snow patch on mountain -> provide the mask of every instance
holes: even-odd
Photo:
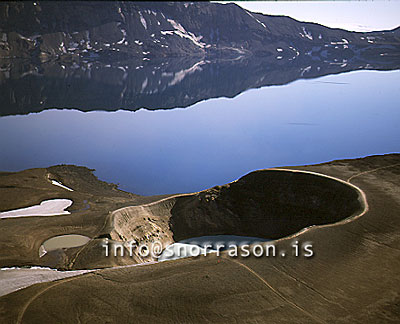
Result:
[[[147,23],[141,12],[142,11],[138,11],[140,18],[140,20],[144,28],[147,30]]]

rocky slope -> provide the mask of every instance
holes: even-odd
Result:
[[[67,59],[100,58],[114,60],[119,60],[130,57],[138,57],[146,61],[156,57],[194,55],[198,56],[213,55],[236,58],[249,55],[264,56],[271,55],[292,61],[301,55],[308,55],[324,60],[337,58],[348,60],[355,56],[398,55],[400,30],[369,33],[358,33],[328,28],[317,24],[300,22],[285,16],[271,16],[250,12],[234,4],[201,3],[127,2],[39,2],[29,2],[1,3],[0,8],[1,49],[0,57],[14,57],[37,58],[43,61],[54,59]]]

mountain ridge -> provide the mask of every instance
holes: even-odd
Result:
[[[196,3],[126,2],[84,2],[78,1],[61,3],[39,2],[29,3],[0,3],[0,28],[2,35],[0,46],[0,58],[36,58],[42,62],[52,60],[107,59],[118,60],[136,57],[149,61],[153,57],[196,55],[203,56],[233,56],[250,55],[261,56],[278,54],[284,59],[294,59],[310,50],[322,57],[335,54],[335,49],[347,50],[346,56],[353,56],[358,49],[367,50],[366,56],[374,54],[370,47],[385,45],[387,51],[394,51],[391,47],[400,43],[398,30],[362,33],[330,28],[314,23],[302,22],[286,16],[274,16],[251,12],[231,3],[225,4],[204,2]],[[315,45],[323,45],[324,49],[311,49]],[[277,53],[278,48],[283,50]]]

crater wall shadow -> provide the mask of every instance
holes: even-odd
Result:
[[[333,223],[349,217],[363,209],[359,192],[350,186],[330,178],[301,172],[293,172],[273,170],[264,170],[251,173],[232,183],[207,190],[194,195],[178,197],[171,211],[170,228],[173,234],[174,242],[194,237],[209,235],[238,235],[259,237],[269,239],[278,239],[295,233],[308,226]]]

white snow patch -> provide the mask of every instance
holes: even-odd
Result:
[[[163,35],[173,35],[174,33],[174,31],[161,31],[159,32]]]
[[[171,24],[173,28],[182,32],[182,33],[186,33],[186,31],[181,24],[180,24],[176,22],[172,19],[167,19],[167,21]]]
[[[125,29],[121,29],[122,35],[123,33],[123,37],[119,42],[118,40],[117,44],[123,44],[125,42],[126,36],[126,31]]]
[[[312,33],[307,31],[305,27],[302,27],[302,28],[304,35],[301,35],[305,37],[306,37],[311,40],[313,40]]]
[[[187,32],[183,26],[175,21],[171,19],[167,19],[167,20],[175,30],[176,31],[161,31],[161,34],[166,35],[172,35],[172,33],[174,33],[182,38],[186,38],[190,40],[197,46],[203,48],[206,44],[199,41],[204,37],[202,36],[197,36],[191,32]]]
[[[19,217],[36,216],[48,216],[63,215],[70,214],[70,212],[64,210],[73,204],[72,200],[66,199],[54,199],[42,201],[39,205],[3,212],[0,213],[0,219],[7,218]]]
[[[0,296],[3,296],[13,292],[30,286],[34,284],[48,282],[58,280],[65,278],[76,276],[90,272],[94,271],[96,270],[85,270],[63,271],[59,271],[55,269],[45,268],[41,267],[21,268],[14,268],[1,268],[1,275]]]
[[[125,17],[123,13],[122,14],[122,9],[120,6],[118,9],[118,12],[125,23]]]
[[[45,254],[46,256],[47,252],[43,245],[41,245],[39,249],[39,258],[42,258]]]
[[[139,12],[138,12],[140,16],[140,20],[144,28],[147,30],[147,25],[146,21],[141,12],[140,10]]]
[[[52,184],[60,187],[69,191],[74,191],[73,189],[69,188],[66,186],[62,184],[61,183],[54,180],[51,181]]]
[[[248,15],[249,15],[254,19],[265,28],[267,28],[265,24],[263,23],[258,19],[252,15],[249,11],[245,10]]]
[[[348,44],[348,40],[343,38],[342,41],[335,42],[331,42],[332,45],[341,45]]]
[[[146,76],[146,78],[142,84],[141,91],[142,93],[147,86],[148,84],[148,79]]]
[[[291,46],[289,46],[289,48],[296,52],[296,56],[299,56],[300,53],[299,52],[297,49]]]
[[[63,41],[62,43],[61,41],[59,48],[63,53],[66,53],[66,48]]]
[[[311,70],[311,66],[308,66],[302,70],[301,75],[301,76],[305,76],[303,75]]]

